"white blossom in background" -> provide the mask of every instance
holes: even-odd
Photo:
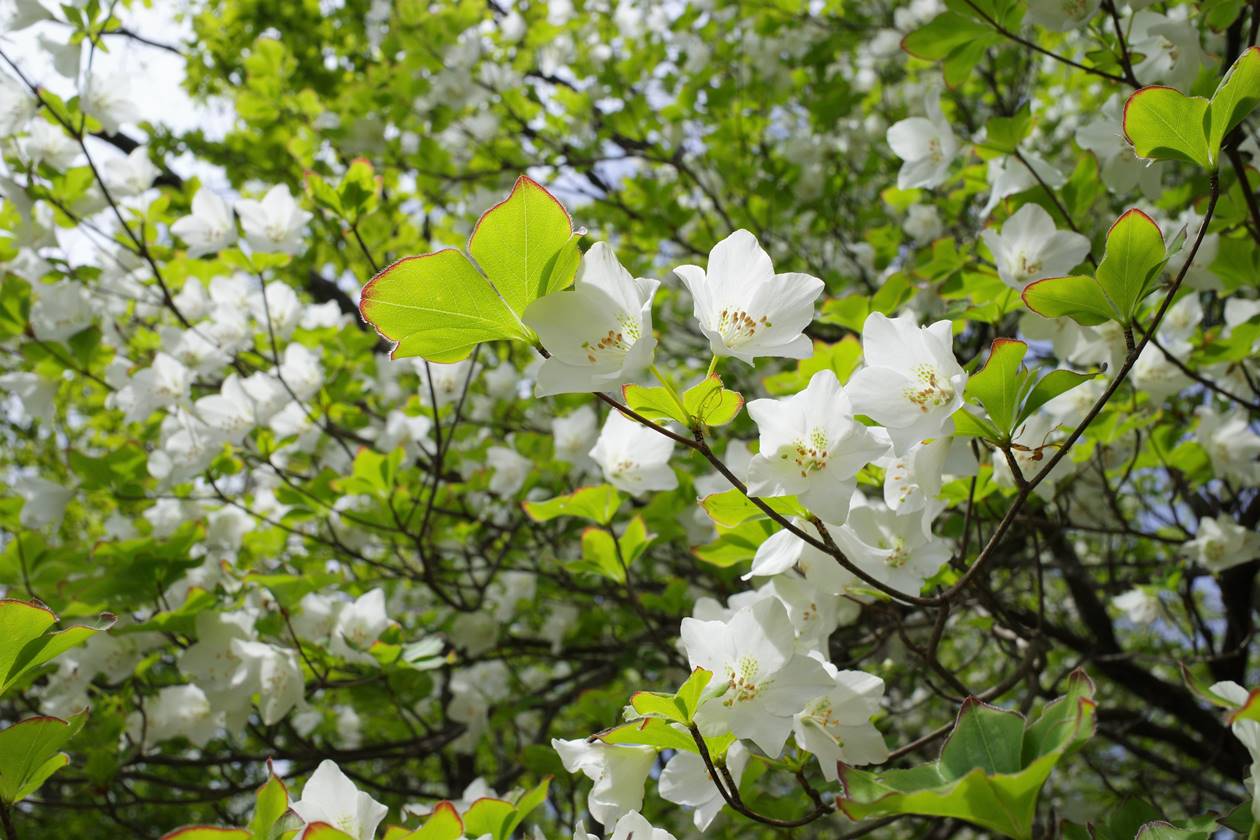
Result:
[[[490,491],[501,496],[512,496],[519,491],[532,470],[532,462],[511,448],[504,446],[495,446],[488,449],[486,455],[487,465],[493,472],[489,485]]]
[[[1260,455],[1260,436],[1251,428],[1246,414],[1237,410],[1221,413],[1208,406],[1202,406],[1195,410],[1199,420],[1196,436],[1197,441],[1207,451],[1214,471],[1218,477],[1236,479],[1243,482],[1254,481],[1260,474],[1260,463],[1256,463]]]
[[[1122,129],[1122,97],[1115,97],[1102,108],[1099,116],[1078,128],[1074,137],[1079,146],[1095,155],[1100,165],[1103,182],[1113,194],[1128,195],[1136,189],[1147,198],[1153,200],[1159,197],[1161,180],[1164,164],[1157,161],[1144,161],[1137,157],[1131,144],[1125,139]]]
[[[836,559],[785,529],[777,532],[762,542],[755,554],[750,571],[744,575],[742,579],[780,575],[792,569],[799,570],[808,582],[820,591],[835,596],[845,592],[849,586],[857,583],[858,579],[849,571],[840,565]],[[797,520],[793,523],[807,533],[813,533],[813,526],[803,520]],[[839,525],[823,522],[830,532],[837,530]]]
[[[390,623],[386,610],[384,590],[376,588],[360,596],[352,603],[342,608],[338,614],[331,636],[330,652],[349,661],[371,665],[377,663],[368,650]]]
[[[157,353],[150,366],[140,370],[131,376],[127,386],[113,394],[113,402],[124,411],[128,422],[139,422],[146,419],[158,408],[171,408],[184,402],[188,397],[192,378],[189,370],[177,360],[164,353]]]
[[[140,118],[140,112],[131,94],[131,80],[127,74],[118,72],[107,75],[94,70],[89,76],[83,88],[80,99],[80,106],[84,113],[97,119],[108,133],[118,133],[124,124],[137,122]]]
[[[207,188],[201,187],[191,201],[191,214],[180,218],[171,225],[171,230],[189,245],[188,253],[191,258],[217,252],[230,246],[236,241],[237,235],[236,225],[229,207],[223,199]],[[200,286],[194,278],[188,282]]]
[[[1067,183],[1067,176],[1039,156],[1031,152],[1024,152],[1021,159],[1012,155],[995,158],[989,161],[987,167],[987,178],[990,185],[990,195],[980,213],[981,218],[986,218],[1003,199],[1040,185],[1039,180],[1051,189],[1059,189]]]
[[[658,432],[622,415],[618,410],[612,410],[609,414],[594,446],[589,454],[602,471],[605,479],[619,489],[636,496],[655,490],[671,490],[677,486],[677,477],[668,462],[673,451],[674,442]]]
[[[1058,32],[1065,32],[1082,27],[1097,11],[1102,0],[1029,0],[1025,22]]]
[[[231,651],[243,664],[232,678],[232,688],[247,695],[257,692],[259,696],[259,710],[264,724],[269,726],[278,722],[303,699],[305,683],[296,651],[261,642],[235,639],[231,642]]]
[[[145,704],[145,712],[143,716],[137,710],[128,717],[127,730],[132,740],[147,745],[154,745],[173,738],[186,737],[195,747],[201,747],[221,732],[223,727],[223,716],[215,712],[204,691],[196,685],[165,686]]]
[[[240,217],[245,240],[255,250],[261,252],[280,252],[296,254],[304,248],[303,231],[312,214],[300,208],[285,184],[272,186],[261,200],[241,199],[236,201],[235,208]]]
[[[74,496],[74,490],[38,476],[21,476],[14,481],[13,486],[24,502],[20,515],[20,523],[25,527],[39,529],[50,527],[54,529],[59,527],[69,503]]]
[[[796,495],[804,505],[827,521],[843,522],[848,510],[849,500],[856,488],[855,473],[887,452],[887,445],[856,420],[849,399],[832,370],[815,373],[804,391],[783,399],[758,399],[749,403],[746,409],[760,431],[760,452],[749,461],[748,490],[754,496]]]
[[[63,341],[91,325],[97,312],[94,302],[83,284],[70,280],[62,280],[53,284],[39,286],[35,293],[30,315],[30,324],[37,338],[48,341]]]
[[[1195,538],[1182,546],[1182,555],[1188,560],[1195,561],[1212,573],[1218,573],[1247,562],[1260,556],[1260,535],[1236,522],[1225,513],[1214,518],[1204,517],[1200,519]]]
[[[307,825],[318,822],[326,823],[358,840],[374,840],[378,827],[388,813],[388,807],[374,800],[368,793],[359,790],[334,762],[326,759],[322,761],[303,787],[300,799],[292,803],[291,810]]]
[[[696,722],[707,736],[728,732],[751,740],[772,758],[778,757],[792,729],[794,716],[806,707],[807,703],[832,687],[832,682],[818,661],[795,652],[795,635],[786,609],[778,599],[765,599],[735,613],[728,621],[704,621],[687,617],[681,624],[682,641],[692,668],[703,668],[714,673],[710,688],[726,686],[722,693],[704,700],[696,712]]]
[[[1111,604],[1124,613],[1127,619],[1135,624],[1142,625],[1148,625],[1154,623],[1159,617],[1161,610],[1159,598],[1151,592],[1141,587],[1136,587],[1112,598]]]
[[[993,255],[1002,281],[1016,291],[1021,291],[1034,280],[1065,275],[1088,256],[1090,245],[1088,238],[1074,232],[1058,230],[1050,214],[1038,205],[1030,203],[1024,205],[1003,223],[1000,234],[989,228],[981,232],[981,237]]]
[[[142,145],[137,147],[124,157],[112,159],[105,168],[103,177],[112,194],[117,197],[127,197],[139,195],[153,186],[155,180],[159,175],[159,170],[151,161],[148,148]]]
[[[899,189],[932,188],[941,185],[946,179],[951,165],[958,151],[958,141],[940,106],[940,90],[934,88],[926,95],[924,106],[927,117],[912,117],[898,122],[888,128],[886,139],[893,152],[904,161],[898,175],[897,185]]]
[[[886,429],[897,454],[905,453],[914,444],[952,432],[952,415],[962,404],[967,376],[956,360],[952,348],[952,322],[939,320],[928,327],[919,327],[913,315],[903,315],[891,319],[879,313],[870,313],[863,326],[862,341],[865,365],[852,376],[846,388],[856,412],[870,417]]]
[[[802,332],[814,318],[814,303],[823,290],[822,280],[802,273],[775,273],[770,258],[750,232],[740,229],[715,245],[710,252],[707,269],[692,265],[679,266],[673,271],[692,295],[694,315],[715,356],[732,356],[751,365],[756,357],[806,358],[812,354],[812,342]]]
[[[549,294],[531,303],[523,315],[524,322],[538,334],[551,356],[543,361],[537,376],[536,394],[540,397],[564,393],[605,391],[638,377],[651,362],[656,340],[652,331],[652,300],[659,283],[655,280],[633,277],[619,263],[612,248],[604,242],[597,242],[583,255],[572,291]]]
[[[564,416],[555,417],[551,422],[555,457],[580,468],[593,464],[588,452],[594,444],[599,430],[598,417],[594,409],[588,405],[584,405]]]

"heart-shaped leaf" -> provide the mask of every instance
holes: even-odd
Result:
[[[1208,116],[1209,100],[1199,97],[1189,97],[1168,86],[1151,86],[1140,89],[1130,96],[1125,105],[1122,121],[1124,135],[1134,147],[1137,155],[1146,159],[1179,160],[1194,163],[1206,169],[1213,168],[1213,159],[1208,142]]]
[[[1166,262],[1166,248],[1159,226],[1147,215],[1138,209],[1130,209],[1120,216],[1108,231],[1105,254],[1096,272],[1096,279],[1108,299],[1119,312],[1126,323],[1132,319],[1140,302],[1154,289],[1161,270]]]
[[[1209,147],[1218,151],[1226,136],[1260,103],[1260,48],[1253,46],[1247,49],[1234,63],[1220,83],[1212,98],[1210,112]]]

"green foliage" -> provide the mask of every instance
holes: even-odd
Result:
[[[57,620],[53,612],[40,604],[12,599],[1,599],[0,604],[0,695],[9,690],[25,677],[60,654],[87,641],[94,634],[108,628],[113,622],[112,616],[106,617],[101,627],[78,625],[60,631],[48,632]]]
[[[0,731],[0,801],[7,805],[19,802],[38,790],[49,777],[70,762],[70,756],[60,750],[82,727],[87,716],[86,709],[67,720],[46,716],[25,719]]]
[[[1031,839],[1037,799],[1054,765],[1093,734],[1095,723],[1094,685],[1081,671],[1072,675],[1067,694],[1047,705],[1037,719],[1028,725],[1018,713],[993,707],[972,698],[965,701],[937,762],[907,770],[893,770],[875,773],[844,768],[842,778],[844,791],[837,806],[855,820],[894,814],[914,814],[955,817],[1017,840]]]
[[[967,381],[966,396],[984,408],[988,418],[982,418],[962,409],[955,416],[958,434],[981,436],[1000,444],[1009,443],[1021,425],[1048,401],[1076,387],[1096,375],[1065,370],[1054,370],[1038,378],[1035,371],[1024,368],[1022,363],[1028,348],[1025,342],[1013,339],[995,339],[992,345],[989,356],[982,368]]]

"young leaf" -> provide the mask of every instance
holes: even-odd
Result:
[[[10,805],[21,801],[36,791],[49,776],[69,763],[69,756],[59,751],[82,727],[87,715],[86,709],[66,720],[49,716],[33,717],[19,722],[0,731],[0,801]]]
[[[469,239],[468,252],[475,259],[509,307],[519,316],[532,301],[547,294],[566,288],[574,279],[580,255],[569,214],[555,197],[535,181],[523,175],[518,178],[506,199],[488,210],[481,216]]]
[[[1097,376],[1098,372],[1082,373],[1061,369],[1052,371],[1041,378],[1029,393],[1021,408],[1016,423],[1016,427],[1029,417],[1050,400]]]
[[[1021,363],[1027,351],[1027,344],[1019,340],[998,338],[993,341],[989,357],[982,369],[970,377],[966,386],[966,395],[976,400],[983,406],[996,429],[1008,440],[1013,430],[1025,389],[1025,383],[1030,374],[1021,371]]]
[[[270,840],[274,829],[289,807],[289,799],[287,789],[281,780],[276,776],[270,760],[267,764],[268,768],[268,780],[256,792],[254,812],[248,825],[250,840]]]
[[[1149,159],[1178,160],[1197,164],[1205,169],[1215,168],[1208,142],[1208,118],[1209,100],[1199,97],[1189,97],[1170,87],[1164,86],[1143,87],[1131,95],[1124,106],[1122,129],[1125,136],[1134,147],[1137,156]]]
[[[687,415],[670,394],[668,390],[662,386],[644,386],[629,384],[622,387],[623,399],[628,407],[650,420],[661,422],[673,420],[685,426],[690,423]]]
[[[1083,326],[1096,326],[1110,320],[1120,321],[1122,317],[1095,279],[1089,276],[1077,275],[1073,276],[1041,279],[1029,284],[1022,293],[1022,299],[1029,309],[1046,318],[1069,317]]]
[[[1251,46],[1236,60],[1218,86],[1211,100],[1210,113],[1209,148],[1218,151],[1225,138],[1260,102],[1260,47]]]
[[[460,251],[448,248],[429,254],[403,259],[384,269],[363,287],[359,310],[364,320],[373,325],[383,338],[396,342],[390,356],[395,359],[418,356],[434,362],[457,362],[467,357],[477,343],[499,339],[530,340],[530,333],[490,284]]]
[[[457,840],[464,836],[464,824],[453,804],[448,801],[440,801],[435,807],[421,827],[410,833],[400,834],[398,840]]]
[[[717,374],[713,374],[683,393],[684,406],[691,418],[707,426],[715,427],[730,423],[737,417],[744,404],[743,397],[737,392],[725,389],[721,379]]]
[[[1096,279],[1104,294],[1120,313],[1123,323],[1130,322],[1139,304],[1155,288],[1155,281],[1166,261],[1166,250],[1162,234],[1158,226],[1149,216],[1137,209],[1130,209],[1120,216],[1107,233],[1105,256],[1097,268]]]
[[[251,836],[248,829],[198,825],[180,828],[163,835],[159,840],[250,840]]]
[[[603,525],[610,523],[621,503],[621,496],[612,485],[603,484],[591,487],[580,488],[572,493],[543,501],[526,501],[521,504],[528,516],[535,522],[546,522],[562,516],[574,516],[591,520]]]
[[[13,599],[0,599],[0,696],[25,675],[67,650],[84,643],[94,634],[112,625],[113,617],[105,613],[101,627],[78,625],[53,633],[46,632],[58,620],[53,612],[40,604]]]

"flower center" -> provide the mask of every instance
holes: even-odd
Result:
[[[724,308],[720,313],[717,324],[717,331],[722,337],[724,344],[729,347],[733,347],[741,345],[752,339],[760,329],[772,327],[771,323],[765,315],[755,319],[743,309]]]
[[[723,705],[730,707],[738,703],[746,702],[755,699],[768,682],[758,683],[756,678],[759,670],[759,662],[751,656],[743,656],[733,665],[728,664],[726,669],[728,688],[723,697]]]
[[[904,395],[907,400],[917,406],[921,412],[926,413],[931,409],[947,405],[952,401],[956,393],[953,385],[932,366],[928,364],[921,364],[912,371],[919,383],[906,388]]]
[[[594,342],[584,341],[580,345],[585,352],[589,364],[596,364],[602,354],[610,353],[625,354],[641,336],[641,324],[629,315],[623,312],[617,318],[620,329],[609,329],[607,333]]]
[[[831,700],[826,697],[822,697],[810,704],[806,710],[806,715],[814,720],[821,728],[828,729],[841,725],[839,719],[835,716]]]
[[[807,439],[799,439],[779,451],[780,460],[790,461],[796,465],[802,477],[807,477],[813,473],[825,469],[830,455],[829,442],[825,433],[819,429],[812,429]]]

